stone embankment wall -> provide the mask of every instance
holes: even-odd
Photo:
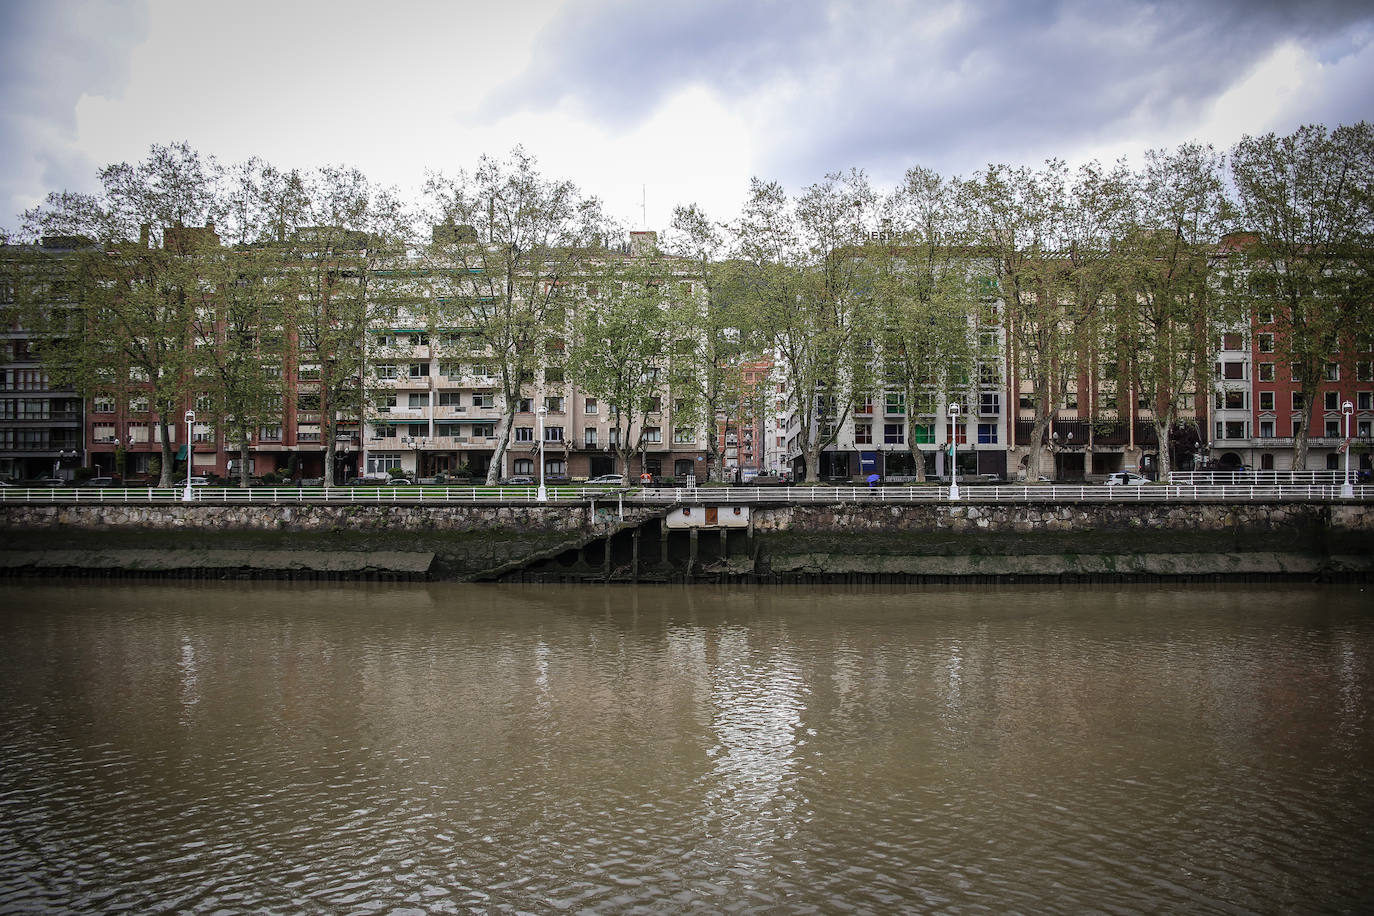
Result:
[[[1103,504],[964,504],[905,506],[789,506],[756,511],[753,518],[755,575],[772,579],[865,576],[924,579],[1005,577],[1104,578],[1238,577],[1242,578],[1328,576],[1366,578],[1374,574],[1374,507],[1358,504],[1236,503]]]
[[[1374,578],[1374,506],[1352,503],[1155,503],[965,504],[755,506],[747,532],[671,531],[657,522],[665,508],[627,508],[622,520],[611,506],[229,506],[0,506],[0,573],[21,574],[262,575],[392,578],[684,581],[922,581],[1001,578],[1312,577]]]
[[[247,506],[94,504],[78,506],[0,506],[0,573],[27,574],[165,575],[408,578],[471,578],[579,546],[661,512],[650,510],[627,510],[622,521],[611,506],[489,506],[349,505]]]

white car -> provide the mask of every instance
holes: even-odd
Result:
[[[626,482],[623,474],[605,474],[589,479],[586,483],[590,485],[600,485],[623,486]]]
[[[1112,473],[1108,478],[1105,485],[1110,487],[1113,486],[1136,486],[1148,484],[1152,481],[1136,472],[1122,471]]]

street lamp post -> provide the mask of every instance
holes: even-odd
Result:
[[[186,443],[187,467],[186,483],[183,495],[183,502],[189,502],[194,500],[191,482],[193,459],[193,426],[196,416],[193,410],[187,410],[185,414],[185,420],[187,427]]]
[[[1350,473],[1350,424],[1354,409],[1353,403],[1349,400],[1345,400],[1341,406],[1344,423],[1344,431],[1345,435],[1342,447],[1345,451],[1344,472],[1344,480],[1341,492],[1342,498],[1354,498],[1354,493]]]
[[[960,413],[960,405],[952,402],[948,407],[948,412],[950,419],[950,455],[951,465],[950,469],[951,481],[949,496],[950,500],[959,500],[960,496],[957,481],[957,426]]]
[[[537,410],[539,442],[539,484],[536,498],[540,502],[547,502],[548,497],[545,482],[545,456],[544,451],[545,447],[544,420],[547,410],[547,406],[541,405]]]

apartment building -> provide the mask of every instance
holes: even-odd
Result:
[[[1254,313],[1251,333],[1236,329],[1223,334],[1221,351],[1215,369],[1213,421],[1207,451],[1213,465],[1222,469],[1287,470],[1294,468],[1295,443],[1302,421],[1303,395],[1289,365],[1278,356],[1280,349],[1272,308],[1262,307]],[[1343,469],[1345,448],[1352,448],[1351,468],[1369,472],[1371,451],[1374,446],[1374,340],[1367,336],[1352,337],[1350,350],[1332,354],[1326,363],[1308,428],[1308,469]]]
[[[48,236],[35,245],[0,245],[4,268],[0,272],[0,481],[33,480],[48,477],[69,480],[86,461],[83,403],[72,386],[53,383],[39,353],[34,335],[24,324],[16,283],[21,273],[40,282],[24,284],[44,297],[45,303],[55,314],[77,306],[72,284],[65,275],[65,262],[86,242],[79,238]]]
[[[401,305],[375,324],[366,337],[368,398],[362,445],[362,470],[370,476],[398,472],[417,477],[485,477],[497,457],[501,425],[508,412],[499,362],[461,326],[433,326],[443,310],[431,308],[434,298],[454,293],[428,284],[416,257],[411,269],[397,272],[395,284],[406,289]],[[543,329],[531,364],[537,366],[521,387],[497,477],[539,476],[541,454],[545,479],[583,479],[610,473],[680,477],[705,475],[705,428],[675,400],[666,379],[671,353],[649,371],[664,378],[628,435],[643,442],[635,467],[620,467],[616,408],[574,385],[567,372],[567,343],[576,332],[572,321],[579,310],[596,310],[596,284],[581,276],[558,279],[566,301],[554,312],[562,317]],[[609,251],[606,257],[635,257],[655,242],[655,233],[640,232],[625,251]],[[690,285],[690,277],[679,271],[673,281]]]

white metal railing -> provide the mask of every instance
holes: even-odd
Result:
[[[1289,502],[1323,502],[1341,499],[1341,485],[1292,484],[1176,485],[1155,484],[1139,486],[1041,486],[969,485],[959,487],[961,502],[989,504],[1102,502],[1117,503],[1282,501]],[[950,501],[950,488],[943,486],[736,487],[631,489],[562,485],[548,487],[549,501],[564,504],[616,498],[635,504],[770,504],[925,503]],[[194,501],[201,504],[357,504],[412,503],[435,504],[537,503],[537,486],[479,486],[459,487],[414,485],[410,486],[193,488]],[[184,487],[167,488],[0,488],[0,504],[38,504],[175,503],[183,501]],[[1374,501],[1374,486],[1353,487],[1355,501]]]
[[[1346,476],[1344,470],[1324,470],[1245,470],[1229,471],[1219,470],[1197,471],[1176,471],[1169,474],[1169,483],[1176,485],[1314,485],[1341,486]],[[1358,481],[1358,472],[1351,470],[1351,483]]]
[[[1009,503],[1113,502],[1118,503],[1294,501],[1327,501],[1341,499],[1341,485],[1224,485],[1202,486],[1148,485],[1140,486],[1032,486],[968,485],[959,487],[960,502]],[[798,487],[740,487],[699,489],[673,488],[645,489],[633,494],[633,501],[657,503],[719,503],[820,504],[940,502],[950,500],[950,487]],[[1353,487],[1355,501],[1374,500],[1374,486]]]

